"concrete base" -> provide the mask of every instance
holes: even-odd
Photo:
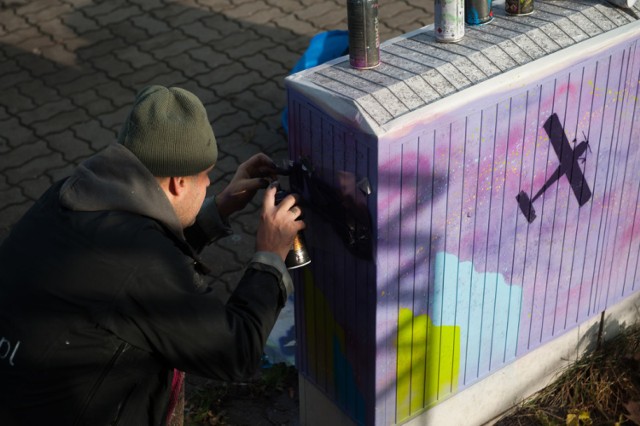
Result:
[[[405,423],[406,426],[439,425],[491,425],[507,412],[528,397],[551,383],[562,369],[580,358],[586,351],[594,349],[596,345],[602,316],[598,315],[517,360],[478,383],[464,390]],[[300,417],[301,425],[308,426],[351,426],[356,424],[309,381],[300,375],[299,379],[300,397]],[[605,340],[613,337],[629,326],[634,325],[640,317],[640,293],[636,293],[607,310],[604,315],[603,336]]]
[[[301,375],[299,375],[299,393],[300,415],[300,424],[303,426],[324,426],[328,425],[335,426],[355,426],[355,423],[331,401],[325,394],[320,391],[309,381]]]

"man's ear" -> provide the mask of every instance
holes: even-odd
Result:
[[[185,177],[169,177],[168,184],[168,190],[172,196],[177,197],[183,193],[186,188],[187,184]]]

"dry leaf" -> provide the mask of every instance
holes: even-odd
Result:
[[[640,401],[630,401],[623,404],[628,413],[627,417],[631,421],[636,425],[640,426]]]

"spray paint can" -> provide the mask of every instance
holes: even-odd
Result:
[[[458,42],[464,37],[464,0],[435,0],[435,8],[434,29],[436,41],[441,42]]]
[[[312,262],[306,247],[303,232],[299,230],[294,239],[292,245],[285,259],[285,266],[289,269],[295,269],[307,265]],[[279,204],[288,194],[285,190],[279,190],[275,196],[275,204]]]
[[[347,0],[348,25],[349,43],[349,54],[351,66],[357,69],[369,69],[378,66],[380,62],[380,53],[379,24],[378,15],[379,5],[378,0]]]
[[[507,14],[518,16],[529,15],[533,13],[534,7],[534,0],[505,0],[505,10]]]
[[[612,4],[622,8],[629,9],[633,7],[637,0],[608,0],[608,2]]]
[[[465,0],[465,21],[467,25],[474,26],[487,24],[493,20],[493,13],[491,9],[492,4],[492,0]]]

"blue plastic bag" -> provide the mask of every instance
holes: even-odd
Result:
[[[318,34],[311,39],[308,47],[304,53],[292,69],[291,74],[316,66],[341,56],[348,54],[348,31],[340,30],[334,30],[325,32]],[[282,114],[282,124],[286,134],[288,134],[288,109],[286,106]]]

